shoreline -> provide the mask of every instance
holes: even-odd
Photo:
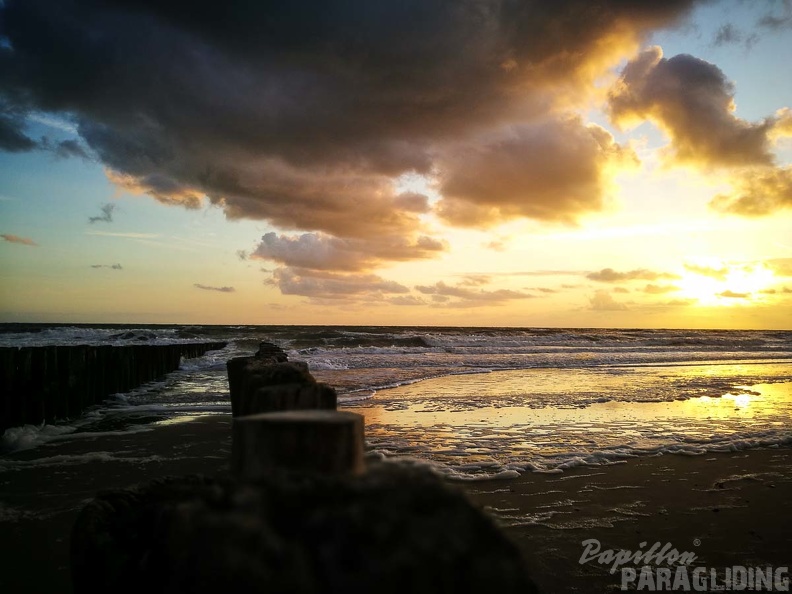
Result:
[[[698,562],[709,567],[792,565],[792,520],[784,510],[792,497],[792,447],[775,447],[691,456],[675,454],[633,458],[614,464],[570,468],[559,474],[525,473],[518,478],[450,483],[466,492],[474,504],[486,510],[522,550],[535,581],[543,592],[600,592],[619,588],[619,574],[609,575],[608,568],[595,562],[580,565],[583,539],[601,540],[602,548],[638,550],[640,543],[668,542],[680,551],[694,551]],[[231,415],[206,415],[158,424],[144,432],[60,440],[0,457],[0,590],[18,592],[52,590],[71,592],[68,549],[70,527],[81,507],[99,491],[119,488],[173,474],[227,474],[231,440]]]

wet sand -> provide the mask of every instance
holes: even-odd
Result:
[[[792,566],[792,517],[787,510],[792,492],[792,449],[786,447],[697,456],[669,455],[630,459],[617,465],[581,467],[558,474],[526,474],[515,480],[470,484],[466,488],[474,502],[491,513],[522,550],[538,586],[545,592],[607,592],[621,589],[621,572],[609,573],[610,565],[595,562],[579,563],[587,539],[599,539],[602,549],[647,551],[655,542],[697,555],[693,567],[723,568],[737,566]]]
[[[558,474],[526,474],[517,479],[454,484],[468,492],[473,503],[491,514],[523,551],[534,578],[543,592],[601,592],[619,589],[620,577],[595,561],[579,564],[584,539],[599,539],[603,549],[637,549],[645,542],[644,551],[657,541],[697,555],[696,565],[711,567],[792,565],[792,518],[786,509],[792,498],[792,448],[773,448],[699,456],[671,455],[632,459],[614,465],[581,467]],[[69,569],[69,532],[79,510],[97,491],[124,487],[163,476],[199,473],[211,475],[226,474],[230,452],[230,415],[211,415],[155,426],[148,432],[58,440],[34,449],[0,457],[0,592],[71,592]]]

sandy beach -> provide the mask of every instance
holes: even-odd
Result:
[[[783,447],[698,456],[669,455],[629,459],[613,465],[580,467],[556,474],[527,473],[517,479],[453,483],[466,491],[474,504],[487,511],[520,547],[537,585],[545,592],[600,592],[620,589],[620,573],[609,574],[609,566],[595,561],[579,564],[586,539],[597,539],[604,549],[648,549],[655,541],[697,555],[696,565],[717,568],[740,566],[789,566],[792,547],[792,521],[784,509],[792,496],[792,449]],[[136,434],[75,437],[56,441],[0,458],[0,589],[5,592],[71,592],[68,549],[70,529],[79,510],[97,491],[120,488],[167,475],[194,474],[221,475],[227,473],[230,450],[230,415],[208,415],[155,425]]]

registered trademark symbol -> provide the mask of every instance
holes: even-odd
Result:
[[[699,547],[701,543],[701,540],[697,538],[693,540],[693,542],[694,546]]]

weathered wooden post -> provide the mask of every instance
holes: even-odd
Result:
[[[66,389],[68,401],[68,412],[67,416],[72,417],[78,416],[85,407],[85,393],[87,384],[86,377],[86,352],[88,347],[84,345],[78,345],[70,348],[69,353],[69,360],[67,376],[68,380]]]
[[[0,429],[11,426],[13,403],[15,392],[14,388],[16,364],[16,354],[18,349],[14,347],[2,347],[0,351],[0,418],[4,419],[3,425]]]
[[[301,362],[272,363],[266,360],[251,358],[231,359],[227,364],[233,417],[282,410],[307,409],[335,409],[337,402],[335,390],[329,386],[317,383],[314,377],[309,373],[307,365]]]
[[[47,384],[48,377],[47,358],[47,353],[45,348],[35,348],[31,350],[31,376],[28,390],[25,414],[25,423],[39,424],[45,420],[46,416]]]
[[[355,413],[323,410],[297,410],[236,417],[233,422],[232,471],[237,478],[249,481],[256,481],[276,471],[294,471],[334,475],[353,475],[363,472],[364,423],[363,417]]]
[[[33,348],[29,347],[22,347],[18,349],[16,356],[16,376],[14,384],[12,407],[12,418],[16,420],[16,424],[20,425],[28,422],[28,410],[32,405],[32,401],[34,398],[32,394],[33,360]]]

